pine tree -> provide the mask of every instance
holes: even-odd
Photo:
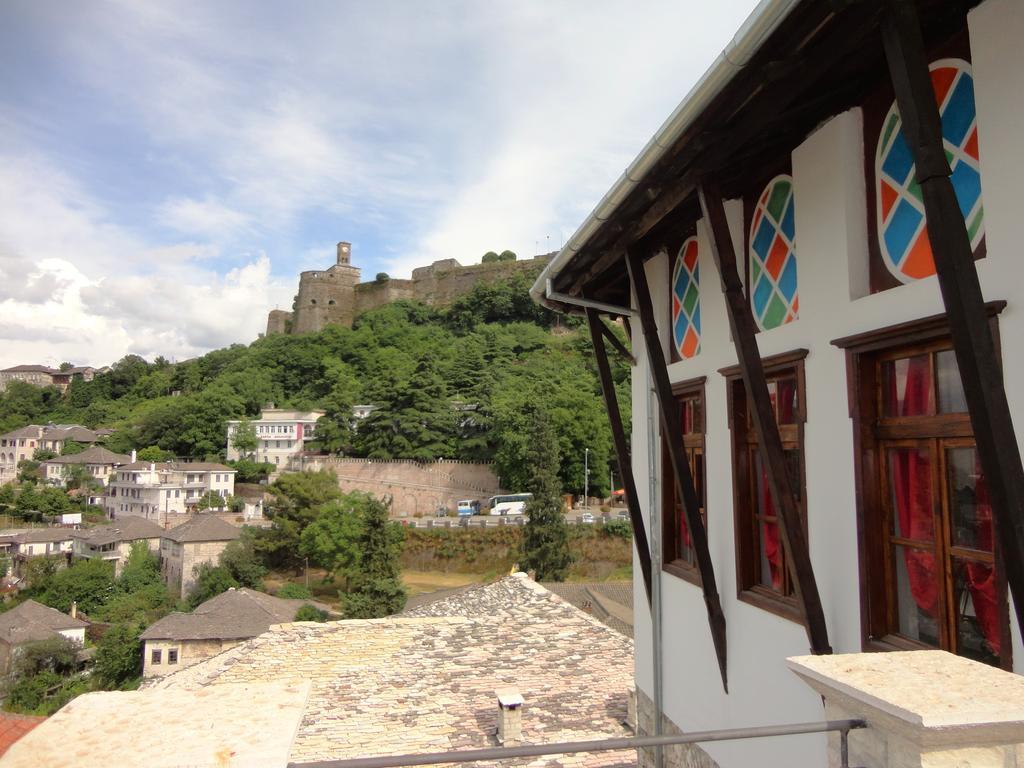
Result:
[[[521,562],[523,569],[535,571],[537,580],[563,581],[572,562],[568,546],[569,530],[563,512],[557,470],[560,464],[558,443],[545,415],[537,408],[529,412],[530,425],[529,432],[530,441],[527,456],[533,474],[527,489],[534,495],[524,508],[528,518],[523,537]]]
[[[400,577],[399,561],[404,533],[401,526],[388,520],[388,507],[378,499],[365,495],[363,509],[364,525],[360,543],[361,556],[358,570],[349,581],[350,591],[342,597],[345,618],[378,618],[398,612],[404,607],[407,596]]]

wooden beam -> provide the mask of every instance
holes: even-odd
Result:
[[[700,506],[688,461],[683,448],[683,434],[679,411],[672,393],[662,346],[652,308],[651,296],[642,258],[638,251],[628,251],[626,259],[632,285],[636,293],[642,333],[659,409],[660,421],[671,462],[678,497],[681,501],[694,548],[712,637],[724,689],[728,692],[727,669],[726,621],[722,610],[709,549],[706,530],[700,514]]]
[[[598,321],[601,333],[621,355],[630,361],[631,366],[636,366],[636,360],[632,353],[625,346],[604,322],[599,319]]]
[[[887,0],[881,26],[883,44],[907,143],[914,157],[916,178],[921,187],[928,234],[975,439],[994,513],[996,535],[1019,626],[1024,628],[1024,469],[1003,382],[1002,370],[989,324],[966,225],[950,179],[951,171],[944,152],[939,111],[935,101],[922,34],[914,3],[907,0]]]
[[[812,652],[816,654],[831,653],[821,602],[810,558],[807,540],[788,472],[780,434],[771,404],[766,378],[756,339],[754,319],[739,278],[735,253],[720,193],[705,182],[698,191],[709,234],[709,241],[725,297],[731,331],[750,408],[751,418],[762,458],[765,464],[768,483],[778,509],[779,527],[789,570]]]
[[[607,355],[602,338],[602,331],[605,327],[596,310],[587,307],[586,313],[603,395],[611,427],[618,466],[633,529],[633,537],[639,560],[649,607],[652,599],[652,560],[647,535],[632,468],[631,458]]]

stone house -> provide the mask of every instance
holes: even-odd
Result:
[[[174,595],[185,598],[195,585],[194,569],[203,564],[217,564],[219,556],[230,542],[240,538],[241,529],[209,513],[200,513],[188,521],[163,533],[160,544],[161,571],[164,582]]]
[[[146,678],[167,675],[215,655],[244,641],[262,634],[275,625],[293,621],[297,612],[303,605],[312,604],[320,610],[329,611],[329,607],[309,600],[283,599],[246,588],[231,589],[199,605],[190,613],[173,613],[157,621],[142,633],[144,672]]]
[[[619,439],[618,466],[631,476],[637,606],[651,596],[652,611],[636,611],[637,688],[642,720],[670,732],[822,719],[822,698],[792,678],[783,659],[802,653],[944,651],[1018,673],[1024,672],[1021,626],[1024,603],[1021,436],[1024,425],[1024,357],[1016,353],[1017,328],[1024,330],[1020,200],[1024,6],[1019,0],[916,0],[839,6],[801,0],[762,3],[530,290],[536,301],[559,311],[586,312],[594,339],[602,337],[603,317],[626,318],[631,334],[631,440]],[[827,738],[814,736],[691,748],[682,764],[700,766],[825,765]],[[615,430],[617,403],[610,384],[604,392]],[[609,353],[599,340],[593,346],[600,365]]]
[[[119,467],[110,475],[104,507],[110,519],[116,519],[125,516],[139,516],[161,524],[168,524],[196,510],[200,499],[211,491],[226,500],[233,495],[236,470],[222,464],[206,462],[141,462],[137,461]]]
[[[96,558],[114,563],[115,576],[120,576],[121,570],[136,543],[144,542],[151,553],[159,556],[161,538],[166,532],[153,522],[137,517],[127,516],[111,524],[76,531],[72,547],[72,553],[75,558]]]
[[[25,563],[32,558],[41,557],[49,557],[58,558],[61,566],[69,564],[73,554],[74,542],[80,531],[70,528],[33,528],[10,537],[10,554],[12,558],[12,571],[15,576],[23,577]]]
[[[69,616],[33,600],[27,600],[14,608],[0,615],[0,675],[5,675],[9,673],[18,648],[27,644],[62,636],[82,646],[85,640],[85,631],[88,623],[74,616]]]
[[[50,425],[45,426],[37,425],[29,425],[0,435],[0,484],[12,481],[16,478],[18,462],[25,460],[31,460],[38,449],[50,450],[59,455],[63,452],[64,445],[68,440],[92,445],[103,438],[110,431],[94,431],[78,425]]]

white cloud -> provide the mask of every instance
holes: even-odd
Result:
[[[189,198],[177,198],[165,202],[160,208],[158,215],[161,222],[167,226],[186,234],[206,236],[215,239],[223,239],[235,233],[250,221],[249,217],[245,214],[227,207],[218,201],[208,199],[201,201]]]

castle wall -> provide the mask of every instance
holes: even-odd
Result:
[[[432,516],[440,505],[454,511],[459,500],[474,499],[485,501],[490,496],[500,493],[499,482],[490,464],[453,461],[439,461],[425,464],[400,460],[380,460],[322,457],[308,457],[303,460],[303,469],[327,469],[337,474],[339,487],[343,492],[362,491],[380,497],[392,497],[392,515],[397,517]]]
[[[271,310],[268,316],[266,335],[281,334],[288,333],[290,325],[292,321],[292,313],[284,310]]]
[[[417,298],[414,281],[403,279],[390,279],[381,283],[373,282],[361,283],[355,287],[355,301],[354,316],[358,316],[368,311],[398,300],[413,300]]]

